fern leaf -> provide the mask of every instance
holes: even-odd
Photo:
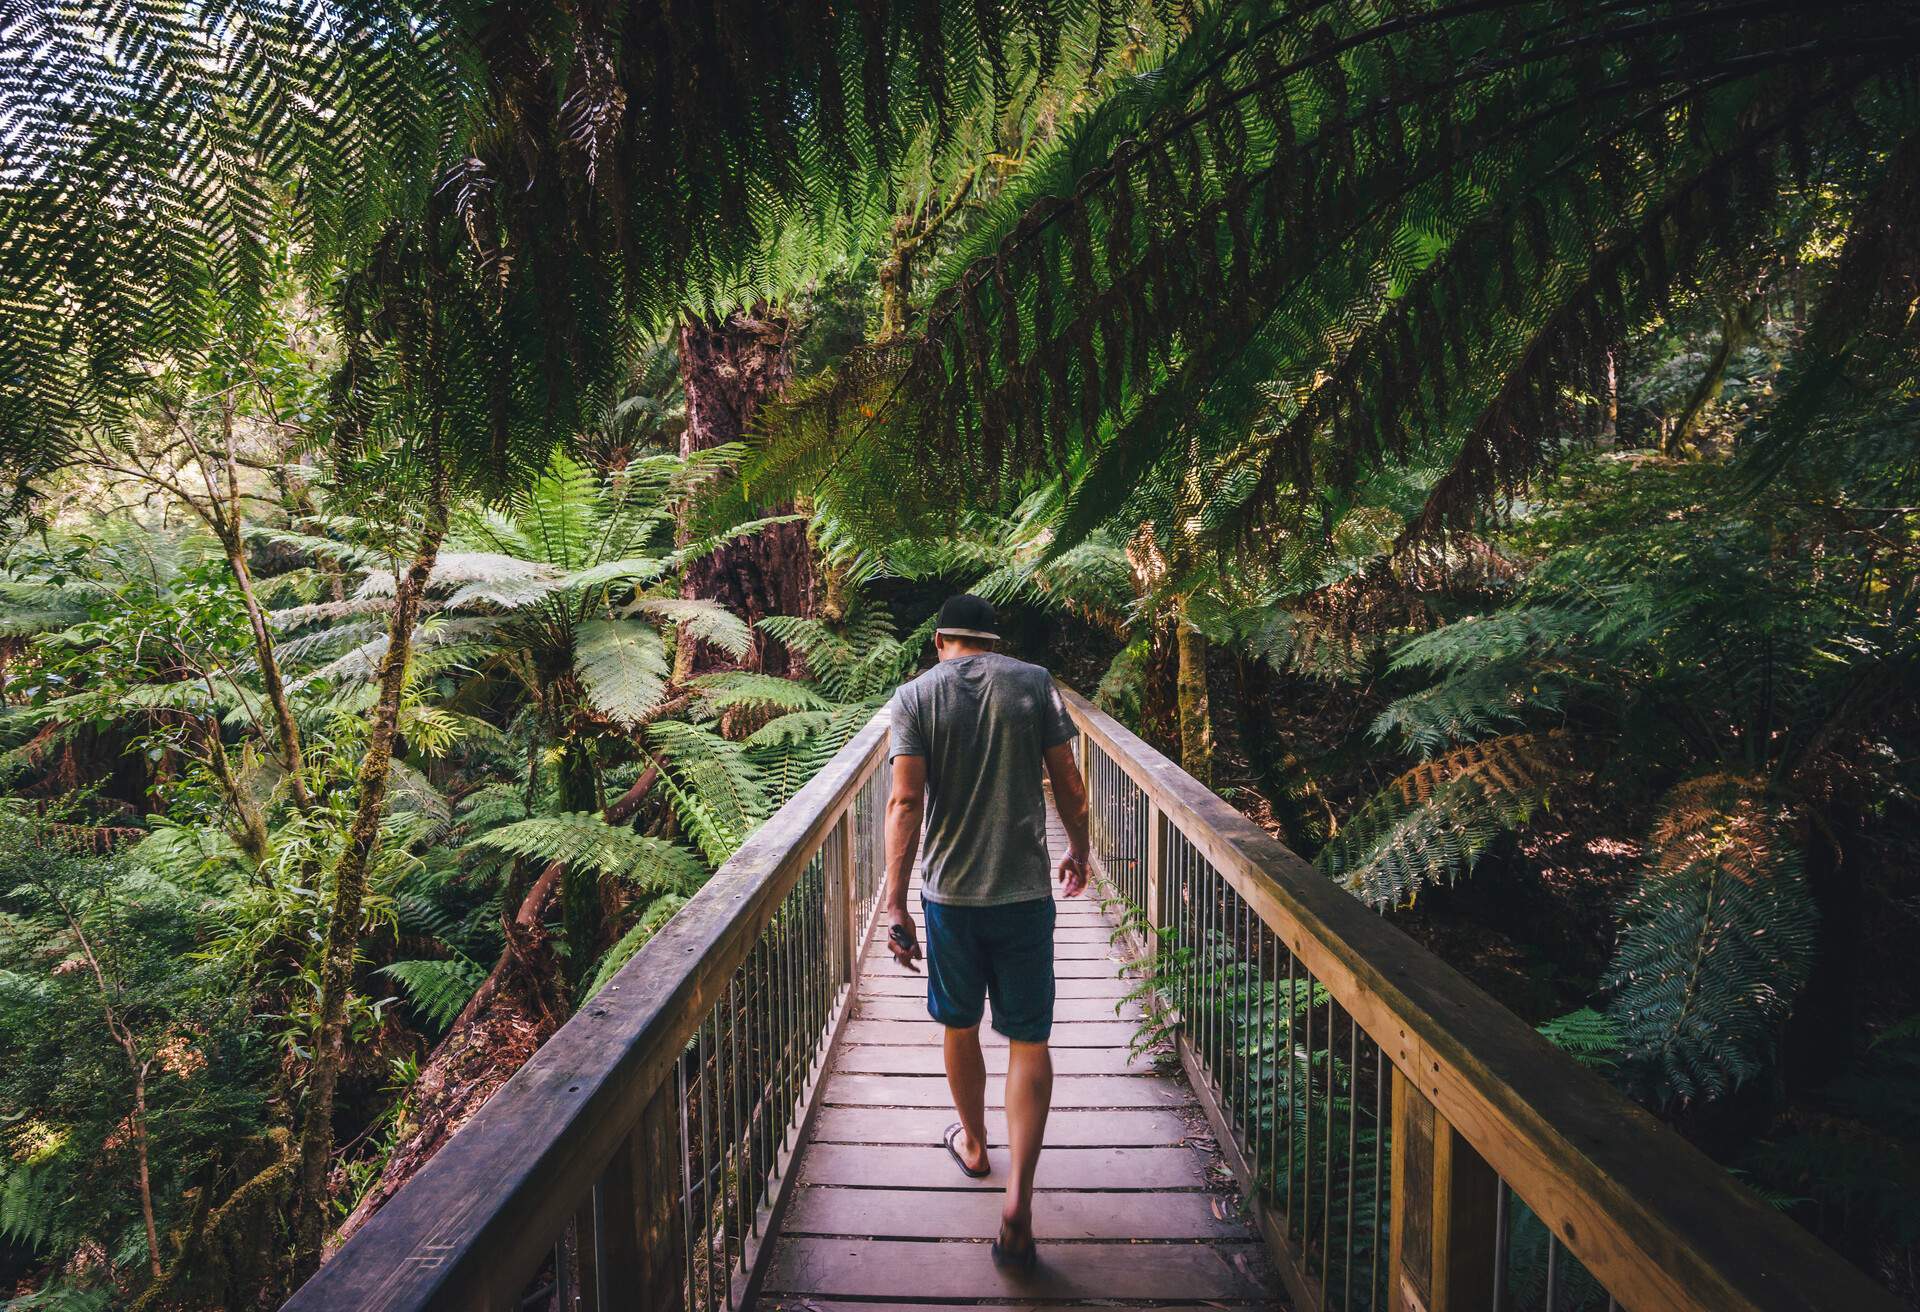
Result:
[[[619,723],[634,724],[657,706],[664,695],[669,671],[664,644],[659,634],[646,623],[630,620],[591,620],[580,625],[575,641],[574,667],[594,707]]]
[[[443,1028],[454,1020],[484,979],[486,972],[477,962],[463,956],[447,959],[427,959],[398,961],[381,968],[377,973],[397,981],[404,988],[412,1008],[438,1028]]]
[[[667,597],[640,597],[633,601],[624,613],[643,615],[670,625],[684,626],[693,638],[710,644],[737,658],[744,658],[752,647],[751,633],[745,621],[722,605],[708,599]]]
[[[1623,909],[1623,931],[1606,981],[1614,996],[1608,1011],[1621,1030],[1623,1054],[1634,1080],[1661,1101],[1711,1100],[1725,1095],[1755,1076],[1770,1058],[1776,1036],[1812,966],[1817,912],[1807,889],[1791,815],[1769,799],[1764,780],[1718,773],[1686,781],[1668,793],[1651,837],[1652,864]]]

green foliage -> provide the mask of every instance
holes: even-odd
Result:
[[[610,824],[595,813],[568,813],[534,817],[493,828],[471,840],[469,845],[620,877],[639,889],[652,892],[687,892],[705,880],[706,869],[697,857],[671,843]]]
[[[1383,909],[1410,904],[1423,886],[1452,883],[1469,872],[1498,835],[1523,825],[1544,804],[1556,776],[1567,769],[1560,743],[1542,736],[1523,734],[1480,741],[1420,764],[1400,776],[1353,815],[1317,857],[1317,865],[1364,900]]]
[[[1589,1007],[1583,1007],[1543,1023],[1538,1028],[1540,1033],[1557,1047],[1585,1066],[1607,1072],[1616,1066],[1622,1040],[1619,1028],[1612,1018]]]
[[[583,1002],[595,996],[618,972],[685,903],[685,898],[670,894],[653,901],[644,912],[599,961],[582,994]]]
[[[1668,795],[1653,834],[1653,863],[1623,910],[1624,930],[1607,982],[1616,992],[1608,1011],[1620,1028],[1622,1053],[1631,1077],[1663,1101],[1718,1098],[1752,1078],[1772,1055],[1775,1034],[1811,968],[1818,915],[1806,887],[1792,817],[1768,797],[1763,783],[1719,774],[1686,781]]]
[[[378,973],[394,980],[402,985],[414,1010],[436,1028],[444,1028],[454,1020],[485,977],[485,970],[479,963],[463,956],[449,959],[430,959],[399,961],[383,966]]]
[[[1417,529],[1463,528],[1495,490],[1513,490],[1548,458],[1567,391],[1597,392],[1606,344],[1667,305],[1677,285],[1767,257],[1767,238],[1816,193],[1856,212],[1905,194],[1912,153],[1893,150],[1913,125],[1900,74],[1857,67],[1846,43],[1899,40],[1910,19],[1891,10],[1822,17],[1816,38],[1793,10],[1754,21],[1648,22],[1642,12],[1522,4],[1487,10],[1307,8],[1249,0],[1207,8],[1159,69],[1090,107],[1004,193],[942,271],[921,332],[877,344],[787,399],[753,471],[757,488],[809,489],[876,541],[940,518],[952,505],[1012,504],[1035,472],[1080,478],[1065,538],[1078,541],[1135,488],[1203,455],[1238,450],[1238,507],[1219,517],[1228,534],[1286,519],[1294,496],[1325,484],[1344,494],[1388,459],[1437,468]],[[1906,246],[1881,242],[1854,282],[1861,304],[1896,302]],[[1803,147],[1810,131],[1849,143],[1816,158]],[[1269,416],[1270,438],[1244,452],[1244,436]],[[1497,58],[1463,64],[1461,50],[1498,50]],[[1796,49],[1790,71],[1770,56]]]
[[[81,855],[33,821],[0,817],[0,1046],[9,1056],[0,1066],[0,1236],[31,1253],[59,1256],[93,1244],[111,1266],[75,1276],[73,1293],[110,1286],[114,1268],[147,1263],[136,1185],[138,1144],[144,1132],[158,1223],[163,1235],[184,1218],[194,1189],[208,1187],[223,1153],[261,1129],[275,1055],[251,1005],[247,960],[201,950],[231,909],[216,883],[172,879],[116,856]],[[135,1077],[142,1076],[146,1116],[136,1116]]]

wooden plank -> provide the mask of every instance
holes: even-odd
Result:
[[[1047,1146],[1166,1146],[1178,1144],[1201,1132],[1182,1110],[1151,1109],[1104,1109],[1093,1111],[1057,1110],[1049,1117],[1046,1138]],[[937,1144],[954,1117],[950,1108],[898,1108],[855,1106],[825,1106],[819,1111],[813,1134],[813,1143],[884,1143]],[[987,1126],[989,1147],[1006,1147],[1007,1139],[1004,1112],[996,1109],[988,1111]]]
[[[850,1043],[941,1044],[945,1028],[931,1021],[870,1020],[861,1018],[849,1022],[847,1038]],[[1138,1027],[1127,1021],[1102,1022],[1055,1022],[1048,1045],[1055,1049],[1070,1047],[1123,1047],[1130,1042]],[[983,1048],[1006,1046],[1007,1039],[983,1024],[980,1031]]]
[[[1004,1200],[992,1192],[822,1187],[803,1188],[787,1214],[784,1235],[840,1235],[877,1238],[976,1239],[995,1234]],[[1034,1230],[1044,1241],[1096,1239],[1128,1240],[1191,1239],[1246,1241],[1252,1236],[1233,1218],[1217,1196],[1196,1192],[1147,1193],[1089,1192],[1043,1187],[1034,1198]],[[1050,1174],[1052,1149],[1043,1158],[1043,1174]]]
[[[1100,744],[1249,904],[1466,1140],[1619,1300],[1637,1312],[1689,1312],[1700,1307],[1800,1312],[1843,1306],[1867,1312],[1893,1312],[1899,1305],[1885,1291],[1740,1184],[1698,1150],[1550,1045],[1528,1025],[1309,866],[1151,747],[1075,693],[1061,691],[1081,731]]]
[[[1035,1304],[993,1304],[942,1302],[921,1302],[905,1303],[864,1300],[853,1302],[820,1299],[804,1295],[769,1295],[757,1305],[757,1312],[963,1312],[1034,1312]],[[1156,1303],[1149,1305],[1104,1300],[1097,1305],[1101,1312],[1218,1312],[1222,1309],[1258,1308],[1270,1312],[1271,1305],[1264,1302],[1221,1299],[1198,1305]]]
[[[1191,1105],[1191,1095],[1182,1086],[1154,1077],[1130,1076],[1057,1076],[1054,1082],[1054,1108],[1097,1107],[1164,1107]],[[823,1096],[827,1105],[881,1105],[931,1107],[950,1106],[951,1098],[945,1077],[931,1076],[835,1074],[827,1083]],[[988,1080],[987,1106],[1004,1107],[1004,1082]]]
[[[574,1015],[488,1102],[285,1306],[298,1312],[345,1308],[374,1310],[486,1305],[509,1297],[539,1264],[667,1077],[685,1044],[883,754],[887,715],[881,711],[752,836],[584,1009]]]
[[[1129,959],[1127,952],[1115,948],[1104,933],[1097,935],[1076,933],[1070,938],[1063,935],[1055,940],[1054,961],[1073,960],[1111,960],[1117,968]],[[893,959],[884,945],[870,945],[863,957],[863,966],[891,965]]]
[[[945,1075],[943,1051],[931,1045],[862,1045],[843,1049],[835,1068],[838,1072],[859,1073]],[[1065,1046],[1050,1054],[1055,1075],[1153,1075],[1154,1065],[1148,1057],[1130,1058],[1124,1047],[1105,1046],[1085,1048]],[[988,1074],[1006,1075],[1011,1050],[1003,1045],[982,1046]]]
[[[1021,1299],[1174,1299],[1259,1298],[1266,1292],[1259,1273],[1262,1256],[1257,1246],[1241,1244],[1058,1243],[1044,1246],[1042,1262],[1030,1273],[1005,1272],[991,1263],[986,1243],[807,1238],[796,1237],[780,1245],[764,1286],[770,1291],[801,1292],[827,1297],[882,1298],[910,1293],[924,1299],[1011,1297]]]
[[[1056,979],[1094,979],[1111,980],[1117,978],[1122,963],[1109,959],[1082,960],[1078,959],[1055,959]],[[869,957],[863,964],[862,979],[911,977],[914,973],[901,968],[889,957],[884,960]]]
[[[927,994],[926,976],[900,972],[862,975],[859,982],[861,997],[901,996],[925,998]],[[1084,979],[1074,978],[1056,979],[1056,998],[1111,998],[1117,1000],[1126,996],[1137,988],[1139,981],[1129,978]]]
[[[989,1152],[990,1175],[975,1180],[957,1168],[944,1146],[810,1144],[798,1169],[805,1185],[882,1186],[914,1187],[927,1191],[931,1199],[946,1190],[1004,1191],[1007,1187],[1007,1155]],[[1035,1189],[1120,1190],[1168,1190],[1201,1188],[1206,1182],[1202,1160],[1195,1150],[1184,1147],[1126,1148],[1075,1148],[1054,1146],[1043,1151],[1035,1178]]]
[[[1137,1022],[1142,1014],[1139,1004],[1093,998],[1062,998],[1055,1001],[1054,1018],[1056,1024],[1083,1021],[1120,1021]],[[862,998],[857,1009],[857,1018],[870,1020],[927,1021],[929,1015],[924,997],[889,996]],[[991,1025],[992,1009],[990,1003],[986,1011],[987,1025]]]

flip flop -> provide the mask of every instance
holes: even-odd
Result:
[[[1008,1249],[997,1236],[990,1245],[991,1257],[996,1267],[1015,1273],[1031,1272],[1038,1265],[1037,1245],[1030,1234],[1027,1243],[1022,1249]]]
[[[988,1177],[992,1171],[990,1165],[980,1169],[970,1168],[956,1147],[956,1137],[965,1130],[961,1123],[955,1122],[949,1126],[944,1135],[944,1143],[947,1151],[965,1175],[973,1179],[982,1179]]]

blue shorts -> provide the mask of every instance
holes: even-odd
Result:
[[[993,1029],[1013,1041],[1046,1043],[1052,1027],[1055,992],[1053,940],[1056,912],[1051,896],[1019,902],[980,907],[948,905],[922,900],[926,937],[929,1012],[934,1020],[947,1027],[969,1028],[982,1022],[985,999],[992,997]]]

